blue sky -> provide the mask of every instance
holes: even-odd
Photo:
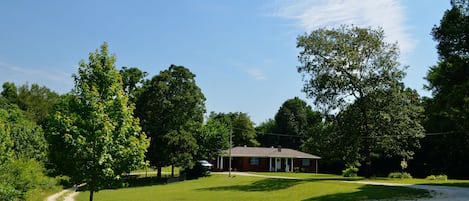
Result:
[[[421,95],[430,96],[430,92],[423,89],[425,75],[429,67],[435,64],[438,56],[430,32],[433,25],[438,24],[445,10],[450,7],[449,0],[430,1],[426,0],[300,0],[282,1],[242,0],[234,1],[220,0],[130,1],[92,0],[77,1],[47,0],[41,1],[5,0],[0,2],[0,84],[9,81],[19,85],[37,83],[62,94],[70,91],[74,85],[71,75],[76,73],[78,62],[99,47],[104,41],[108,42],[110,49],[117,57],[117,67],[137,67],[153,76],[173,64],[185,66],[195,73],[197,83],[207,98],[206,105],[208,112],[247,112],[256,124],[273,117],[283,102],[296,96],[305,99],[302,87],[301,75],[296,72],[297,61],[296,36],[320,28],[352,23],[360,26],[383,27],[389,42],[398,41],[401,51],[401,64],[409,66],[405,80],[406,85],[418,91]],[[313,100],[305,100],[311,105]]]

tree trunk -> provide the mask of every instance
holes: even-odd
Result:
[[[94,190],[90,189],[90,192],[89,201],[93,201],[93,198]]]
[[[162,167],[157,167],[157,178],[160,179],[161,179],[162,173]]]
[[[171,165],[171,177],[174,177],[174,165]]]

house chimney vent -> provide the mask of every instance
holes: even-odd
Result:
[[[280,152],[282,151],[282,147],[279,145],[277,148],[279,153]]]

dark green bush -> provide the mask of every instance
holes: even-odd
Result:
[[[183,170],[181,174],[185,175],[186,179],[197,179],[197,178],[206,176],[210,175],[210,172],[207,167],[202,166],[201,163],[196,163],[194,166],[194,167]]]

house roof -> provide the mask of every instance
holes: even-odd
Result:
[[[306,153],[292,149],[286,148],[278,148],[270,147],[272,148],[258,147],[235,147],[231,149],[231,156],[234,157],[252,157],[283,158],[295,158],[316,159],[320,159],[320,157],[312,154]],[[225,150],[223,153],[224,157],[229,155],[229,150]]]

